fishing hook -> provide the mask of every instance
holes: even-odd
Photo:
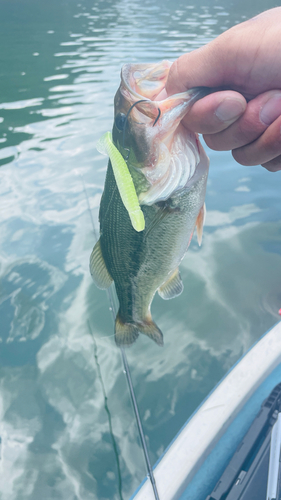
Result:
[[[159,119],[161,114],[161,111],[159,107],[158,110],[158,115],[155,120],[153,124],[153,128]]]
[[[129,115],[133,108],[138,104],[142,102],[148,102],[150,101],[146,99],[142,99],[132,104],[128,111],[126,116],[123,130],[122,143],[122,148],[126,151],[128,152],[127,156],[125,159],[126,162],[129,158],[130,150],[131,149],[125,148],[124,142],[125,144],[125,132],[128,120]],[[158,115],[155,120],[153,124],[153,128],[161,116],[161,111],[159,107],[158,110]]]
[[[146,102],[149,100],[145,99],[141,99],[143,100],[140,100],[131,105],[131,106],[128,111],[126,116],[123,131],[123,136],[122,145],[123,149],[125,149],[124,142],[125,136],[125,132],[128,120],[128,117],[133,108],[138,104],[142,102]]]

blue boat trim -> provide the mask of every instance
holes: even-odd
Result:
[[[281,381],[281,363],[259,387],[244,406],[238,415],[231,424],[226,431],[207,458],[184,492],[178,500],[205,500],[207,496],[213,489],[222,474],[223,471],[233,455],[238,445],[250,427],[252,422],[259,412],[262,403],[270,393],[275,386]]]

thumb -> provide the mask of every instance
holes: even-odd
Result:
[[[225,77],[228,64],[224,49],[221,43],[218,50],[218,46],[217,39],[202,47],[189,53],[187,53],[178,58],[171,66],[165,88],[168,96],[181,92],[183,92],[191,88],[199,86],[213,87],[221,87],[226,84]],[[228,72],[228,80],[229,78],[229,70]]]

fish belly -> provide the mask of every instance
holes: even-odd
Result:
[[[207,175],[202,178],[188,191],[183,191],[176,196],[168,200],[165,207],[154,207],[159,211],[153,214],[151,207],[143,207],[146,221],[146,236],[144,244],[144,257],[134,280],[135,290],[134,289],[135,296],[134,298],[136,313],[142,312],[144,303],[148,308],[155,293],[169,278],[176,271],[188,248],[194,229],[199,212],[204,203],[206,186]]]

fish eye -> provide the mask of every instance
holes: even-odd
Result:
[[[115,124],[117,128],[119,131],[123,131],[124,129],[125,124],[126,120],[126,115],[122,113],[120,113],[116,116],[115,120]]]

